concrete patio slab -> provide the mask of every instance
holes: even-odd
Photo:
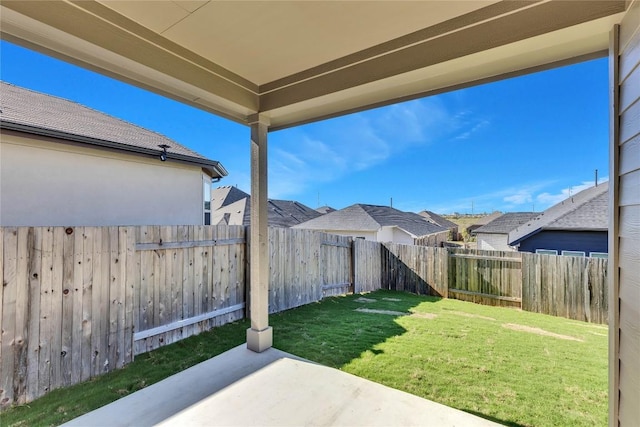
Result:
[[[475,427],[499,425],[482,418],[330,368],[313,363],[273,348],[261,353],[254,353],[242,345],[155,384],[69,422],[65,426],[334,426],[457,426]]]

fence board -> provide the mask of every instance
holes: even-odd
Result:
[[[38,397],[40,345],[40,323],[39,314],[41,311],[41,291],[42,235],[42,228],[30,228],[28,235],[28,250],[26,262],[28,263],[28,280],[29,284],[28,293],[28,311],[26,320],[28,324],[27,347],[27,351],[25,356],[26,368],[26,392],[25,401],[30,401]]]
[[[18,253],[18,232],[17,228],[5,228],[3,235],[3,271],[4,277],[3,282],[2,343],[1,376],[0,395],[2,407],[6,407],[14,402],[14,390],[13,386],[14,372],[14,355],[15,323],[16,307],[17,285],[16,273]]]
[[[101,230],[101,243],[100,253],[101,261],[101,293],[99,309],[102,324],[101,329],[102,333],[99,339],[99,355],[98,365],[99,373],[104,373],[109,371],[114,366],[110,362],[109,341],[109,337],[111,329],[111,285],[111,275],[110,271],[111,259],[111,247],[110,228],[104,226]]]
[[[75,227],[73,230],[73,273],[72,282],[70,285],[70,293],[72,296],[72,320],[71,343],[71,361],[70,365],[71,384],[77,383],[81,380],[82,364],[83,310],[83,289],[82,285],[83,275],[83,251],[84,227]]]
[[[64,284],[63,281],[64,259],[64,244],[65,232],[63,227],[55,227],[53,230],[53,251],[51,303],[51,366],[50,391],[62,387],[62,308]]]
[[[72,362],[73,350],[72,352],[73,340],[73,310],[74,294],[73,290],[74,286],[74,246],[75,238],[72,228],[68,228],[69,232],[65,232],[63,239],[63,260],[62,281],[63,285],[62,296],[62,341],[61,362],[62,386],[68,386],[72,384],[71,380]]]
[[[83,234],[82,265],[82,333],[80,380],[84,381],[90,378],[92,371],[91,366],[92,340],[93,282],[93,251],[94,233],[95,229],[92,227],[85,227]]]
[[[50,387],[51,365],[51,341],[53,333],[53,328],[51,322],[51,310],[53,285],[52,281],[53,259],[53,230],[50,226],[42,230],[42,252],[40,283],[40,312],[38,314],[40,325],[38,369],[38,385],[36,393],[38,397],[48,392]]]

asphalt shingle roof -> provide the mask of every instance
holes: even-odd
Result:
[[[458,226],[457,224],[431,211],[425,210],[418,214],[422,216],[429,221],[446,228],[452,229],[453,228],[457,228]]]
[[[542,230],[586,230],[603,231],[608,229],[608,181],[597,186],[591,187],[576,194],[549,208],[531,220],[511,231],[508,238],[510,246],[516,244],[523,239]]]
[[[138,149],[152,150],[158,153],[162,151],[159,145],[168,145],[167,153],[187,157],[182,159],[220,167],[221,176],[227,175],[225,169],[217,162],[209,159],[169,138],[160,134],[71,101],[20,87],[4,82],[0,82],[0,121],[3,128],[17,130],[90,144],[93,140],[97,146],[99,141],[110,143],[110,147],[127,151]]]
[[[238,189],[232,190],[236,187],[222,187],[215,190],[212,194],[217,192],[218,196],[217,199],[223,198],[224,205],[216,209],[212,208],[212,224],[217,224],[222,223],[236,225],[250,225],[250,217],[251,197]],[[290,227],[317,217],[322,215],[320,213],[303,204],[296,201],[269,199],[267,207],[268,211],[268,225],[278,227]],[[212,207],[214,204],[214,197],[212,197]]]
[[[360,204],[355,204],[346,208],[332,212],[326,214],[314,219],[298,225],[294,228],[300,228],[322,230],[346,230],[377,231],[383,226],[395,226],[404,230],[417,237],[449,230],[447,228],[428,222],[421,216],[415,213],[400,211],[391,207],[383,206]]]
[[[485,225],[474,230],[474,233],[508,234],[512,230],[521,225],[529,221],[539,215],[539,213],[533,212],[512,212],[510,213],[506,213],[491,221]]]
[[[227,206],[237,201],[251,196],[236,187],[232,186],[222,186],[212,190],[211,195],[211,210],[213,211],[217,210],[222,207]]]

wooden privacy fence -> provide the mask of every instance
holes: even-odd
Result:
[[[136,355],[182,339],[219,325],[244,317],[245,301],[245,229],[241,226],[136,226],[135,264],[131,281],[134,285],[132,306],[135,335],[133,335],[134,351]]]
[[[246,304],[247,245],[244,226],[142,226],[138,227],[0,227],[0,276],[3,285],[0,296],[0,410],[12,404],[28,402],[54,389],[74,384],[123,366],[132,361],[135,355],[160,347],[230,321],[244,317]],[[353,289],[354,278],[353,255],[350,238],[309,231],[270,228],[271,286],[269,298],[270,311],[275,312],[320,300],[323,296],[344,293]]]
[[[354,292],[358,293],[375,291],[382,288],[382,248],[381,244],[377,242],[367,241],[363,239],[355,239],[353,242],[353,257],[354,279]]]
[[[401,244],[386,243],[381,245],[382,265],[382,287],[385,289],[410,292],[419,294],[436,296],[447,297],[448,254],[446,249],[434,247],[401,245]]]
[[[351,238],[307,230],[279,228],[269,228],[270,276],[269,281],[269,312],[274,313],[289,309],[320,300],[326,296],[344,294],[351,290],[353,285]]]
[[[32,400],[52,389],[73,384],[124,365],[132,360],[133,298],[134,284],[131,273],[135,267],[135,229],[125,227],[106,227],[102,228],[82,227],[20,227],[16,228],[0,228],[0,250],[2,257],[1,327],[0,402],[2,408],[15,402],[21,403]]]
[[[74,384],[128,364],[140,354],[246,315],[247,245],[245,228],[240,226],[144,226],[140,227],[0,227],[0,311],[0,410],[14,403],[28,402],[56,388]],[[606,278],[607,260],[597,259],[386,244],[305,230],[269,228],[270,279],[268,312],[273,313],[317,301],[329,295],[387,289],[463,299],[494,305],[520,305],[526,310],[600,323],[607,322],[607,297]]]
[[[464,249],[448,249],[449,270],[448,291],[451,298],[479,303],[487,305],[520,307],[522,300],[522,268],[521,253],[517,252],[476,250]]]
[[[522,309],[526,310],[595,323],[607,323],[608,308],[607,273],[608,259],[543,255],[523,253],[522,282]]]
[[[382,273],[381,288],[447,297],[491,305],[520,307],[525,310],[596,323],[606,323],[608,314],[607,259],[531,254],[527,253],[426,247],[384,243],[380,245],[382,253]],[[356,270],[362,261],[357,260]]]

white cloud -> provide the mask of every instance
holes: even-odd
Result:
[[[545,192],[538,195],[537,194],[536,201],[545,209],[562,201],[579,192],[591,187],[595,185],[595,181],[583,181],[581,184],[567,188],[561,189],[559,193],[551,194],[553,193]],[[603,179],[599,180],[600,183],[608,181],[608,177],[604,177]]]
[[[275,134],[270,151],[269,179],[271,197],[293,197],[302,193],[317,183],[333,181],[353,172],[365,170],[378,165],[413,146],[432,143],[447,138],[463,129],[470,134],[488,125],[488,120],[476,119],[470,111],[453,113],[437,98],[428,98],[398,104],[361,114],[355,114],[320,123]]]
[[[479,131],[483,128],[488,126],[491,123],[487,120],[481,120],[473,124],[471,124],[467,126],[467,130],[466,130],[460,134],[455,137],[456,140],[464,140],[469,138],[475,133]]]
[[[503,198],[504,201],[515,205],[521,205],[527,203],[531,203],[533,199],[531,192],[527,189],[522,189],[524,190],[520,190],[514,194]]]

